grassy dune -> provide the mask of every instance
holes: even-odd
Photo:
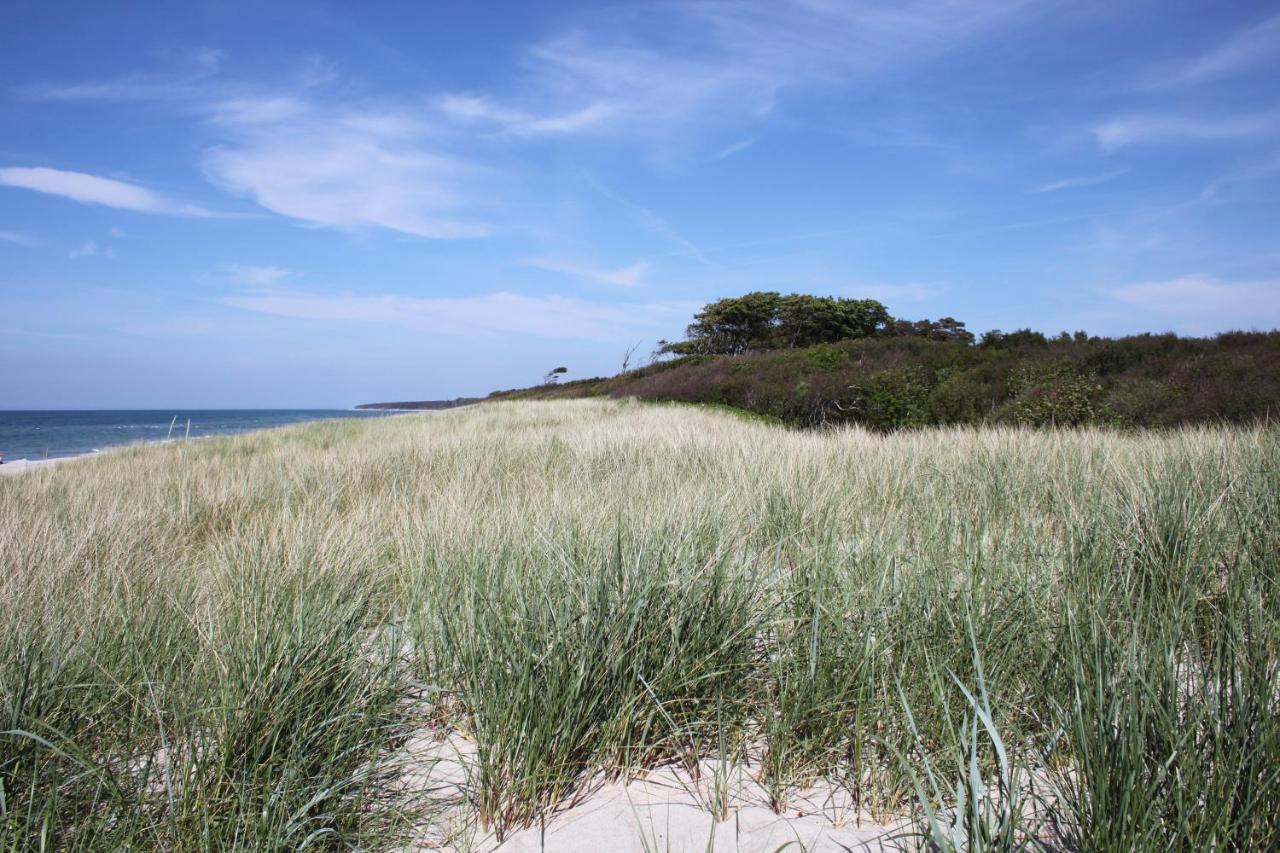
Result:
[[[4,849],[201,849],[394,848],[429,836],[439,804],[405,779],[402,743],[428,725],[471,741],[466,808],[478,827],[503,833],[537,820],[599,774],[625,779],[660,764],[716,757],[751,767],[779,809],[793,792],[820,779],[845,788],[869,817],[911,813],[943,849],[1005,849],[1043,839],[1088,850],[1269,849],[1280,843],[1280,431],[1206,428],[1154,434],[1093,431],[943,430],[877,436],[860,431],[796,432],[693,408],[582,400],[494,404],[429,415],[307,425],[240,437],[128,450],[0,481],[0,834]]]

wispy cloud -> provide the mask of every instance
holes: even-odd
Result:
[[[734,142],[724,147],[709,157],[708,160],[714,162],[728,158],[755,145],[758,140],[755,138],[749,138]]]
[[[1261,136],[1276,131],[1278,121],[1275,112],[1230,116],[1197,116],[1173,114],[1157,114],[1135,115],[1113,119],[1093,127],[1092,132],[1101,149],[1110,152],[1133,144],[1164,144],[1182,142],[1215,142],[1237,140]]]
[[[97,243],[92,240],[88,240],[80,246],[68,252],[68,258],[75,259],[96,255],[99,249]]]
[[[578,15],[578,25],[528,46],[509,88],[420,94],[412,98],[353,101],[336,85],[334,68],[315,58],[290,82],[274,87],[228,80],[219,52],[196,53],[178,72],[137,74],[107,80],[34,85],[22,90],[28,97],[68,101],[157,101],[198,120],[209,139],[201,164],[208,181],[273,213],[310,226],[347,230],[382,229],[432,240],[477,237],[493,233],[505,200],[516,192],[481,166],[486,134],[522,139],[606,135],[615,143],[637,140],[660,160],[687,152],[687,139],[707,140],[695,159],[730,156],[755,140],[740,127],[767,118],[785,91],[800,87],[857,85],[941,55],[1015,20],[1031,0],[905,0],[888,8],[871,3],[789,0],[764,5],[745,0],[702,0],[690,3],[658,3]],[[99,186],[93,193],[80,192],[79,199],[160,213],[183,207],[142,189],[128,198]],[[647,209],[632,207],[646,229],[662,232],[699,258],[696,247]]]
[[[292,94],[262,94],[254,95],[239,94],[229,97],[216,97],[202,101],[201,115],[211,120],[215,127],[234,128],[244,126],[262,126],[304,118],[313,111],[308,101]]]
[[[264,266],[227,265],[224,270],[230,279],[236,282],[256,286],[266,286],[278,283],[290,275],[291,271],[287,268],[272,265]]]
[[[1128,170],[1118,169],[1101,174],[1096,175],[1078,176],[1059,180],[1039,185],[1031,189],[1031,193],[1051,193],[1063,190],[1106,183],[1124,174]]]
[[[0,335],[55,339],[87,341],[95,341],[102,340],[102,336],[24,329],[13,327],[0,327]]]
[[[482,236],[491,230],[472,210],[483,194],[470,186],[483,170],[466,158],[448,153],[420,100],[396,103],[350,102],[325,88],[337,75],[320,59],[310,58],[295,79],[282,87],[237,83],[219,76],[221,55],[213,52],[190,61],[195,69],[177,74],[139,74],[105,81],[31,86],[21,91],[29,98],[84,101],[156,101],[198,120],[211,141],[201,161],[206,177],[220,188],[251,200],[266,210],[310,226],[343,229],[381,228],[422,238],[454,238]],[[151,197],[133,196],[124,200],[135,209],[172,213],[177,205]],[[122,196],[99,187],[95,199],[120,201]],[[180,211],[198,215],[194,208]]]
[[[672,254],[688,255],[694,257],[707,266],[712,266],[711,262],[696,245],[679,231],[666,219],[653,210],[628,198],[616,190],[602,183],[593,176],[585,172],[581,174],[589,187],[605,198],[619,205],[631,215],[640,227],[678,248],[680,251]]]
[[[1153,321],[1169,322],[1176,331],[1194,334],[1202,334],[1226,328],[1280,328],[1280,279],[1253,281],[1228,281],[1204,274],[1190,274],[1173,279],[1125,285],[1111,290],[1112,297],[1143,312]]]
[[[609,117],[612,109],[609,105],[602,103],[591,104],[562,115],[536,116],[520,110],[501,106],[484,96],[449,94],[438,98],[437,106],[446,117],[462,122],[498,125],[508,132],[518,135],[549,135],[573,133],[587,129],[602,122]]]
[[[1203,190],[1200,196],[1201,200],[1209,202],[1221,200],[1228,189],[1243,187],[1255,188],[1263,184],[1268,179],[1272,179],[1280,173],[1280,156],[1275,156],[1268,160],[1229,172],[1211,181]]]
[[[224,54],[218,50],[203,48],[190,51],[181,57],[177,68],[162,72],[138,73],[101,80],[32,84],[17,89],[19,96],[34,100],[63,101],[148,101],[183,100],[202,95],[210,78],[218,73]]]
[[[638,262],[629,266],[615,268],[603,267],[559,257],[535,257],[522,260],[523,265],[542,270],[564,274],[596,283],[620,286],[637,286],[649,267],[648,262]]]
[[[39,244],[35,239],[25,234],[16,232],[0,231],[0,242],[5,242],[26,247],[34,247]]]
[[[238,195],[249,197],[263,208],[309,225],[343,229],[380,228],[425,238],[458,238],[484,236],[491,228],[468,213],[477,201],[467,186],[481,171],[467,161],[436,151],[428,144],[429,128],[410,112],[393,110],[379,112],[338,106],[327,107],[295,98],[268,97],[259,99],[239,98],[212,106],[210,127],[226,140],[206,152],[204,169],[211,181]]]
[[[1275,15],[1255,25],[1239,30],[1221,43],[1183,64],[1157,66],[1147,74],[1144,84],[1150,88],[1165,88],[1205,83],[1252,70],[1280,56],[1280,15]]]
[[[84,204],[97,205],[144,213],[189,216],[211,216],[210,212],[202,208],[173,200],[139,185],[119,180],[78,172],[66,171],[43,167],[0,167],[0,185],[15,187],[67,198]]]
[[[1027,4],[1019,0],[908,0],[890,5],[809,0],[785,0],[764,4],[739,0],[714,0],[681,4],[646,4],[590,21],[529,48],[519,90],[505,99],[471,93],[448,96],[440,103],[448,115],[460,121],[489,123],[516,133],[552,132],[618,133],[667,145],[678,132],[697,126],[735,125],[757,120],[771,113],[784,89],[807,85],[846,85],[866,82],[884,73],[936,57],[1013,19]],[[655,47],[664,40],[643,38],[647,33],[682,33],[678,46]]]
[[[374,295],[285,292],[259,292],[228,296],[221,301],[227,305],[266,314],[337,325],[364,325],[452,335],[484,334],[525,334],[544,338],[573,339],[610,343],[631,340],[637,335],[668,334],[682,326],[697,304],[681,301],[611,304],[555,295],[533,297],[504,291],[476,296],[426,298],[394,294]]]

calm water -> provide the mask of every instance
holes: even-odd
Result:
[[[0,456],[6,461],[49,458],[81,454],[121,445],[185,437],[189,418],[191,437],[232,434],[302,422],[341,418],[381,417],[389,413],[372,411],[331,410],[86,410],[82,411],[0,411]]]

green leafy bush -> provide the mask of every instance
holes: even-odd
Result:
[[[1011,406],[1011,418],[1017,423],[1030,426],[1077,425],[1094,423],[1100,411],[1096,401],[1103,388],[1091,373],[1069,362],[1052,362],[1021,365],[1014,370],[1010,382],[1010,390],[1014,397]]]
[[[928,425],[1008,423],[1064,426],[1086,424],[1147,427],[1166,427],[1192,423],[1250,423],[1280,414],[1280,333],[1228,333],[1212,338],[1181,338],[1174,335],[1141,335],[1115,339],[1061,336],[1051,340],[1025,330],[1000,335],[977,347],[958,340],[910,334],[851,339],[799,349],[766,351],[734,356],[697,355],[670,360],[610,378],[495,394],[494,399],[606,396],[721,404],[771,416],[798,427],[854,423],[881,430]]]
[[[884,371],[874,376],[867,386],[865,409],[865,423],[885,430],[928,425],[931,419],[929,400],[931,386],[929,374],[921,367],[908,367]]]

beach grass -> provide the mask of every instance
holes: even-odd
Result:
[[[1199,427],[1168,431],[939,429],[881,435],[853,429],[795,431],[714,411],[615,400],[491,403],[433,414],[300,425],[255,434],[128,449],[0,480],[0,840],[2,849],[401,849],[441,838],[436,801],[405,781],[404,743],[425,729],[469,743],[464,806],[476,831],[499,838],[587,795],[592,779],[632,779],[658,766],[727,758],[750,768],[780,811],[795,792],[820,781],[845,789],[867,820],[914,814],[919,834],[900,843],[949,849],[1064,848],[1083,850],[1275,849],[1280,839],[1280,429]]]

